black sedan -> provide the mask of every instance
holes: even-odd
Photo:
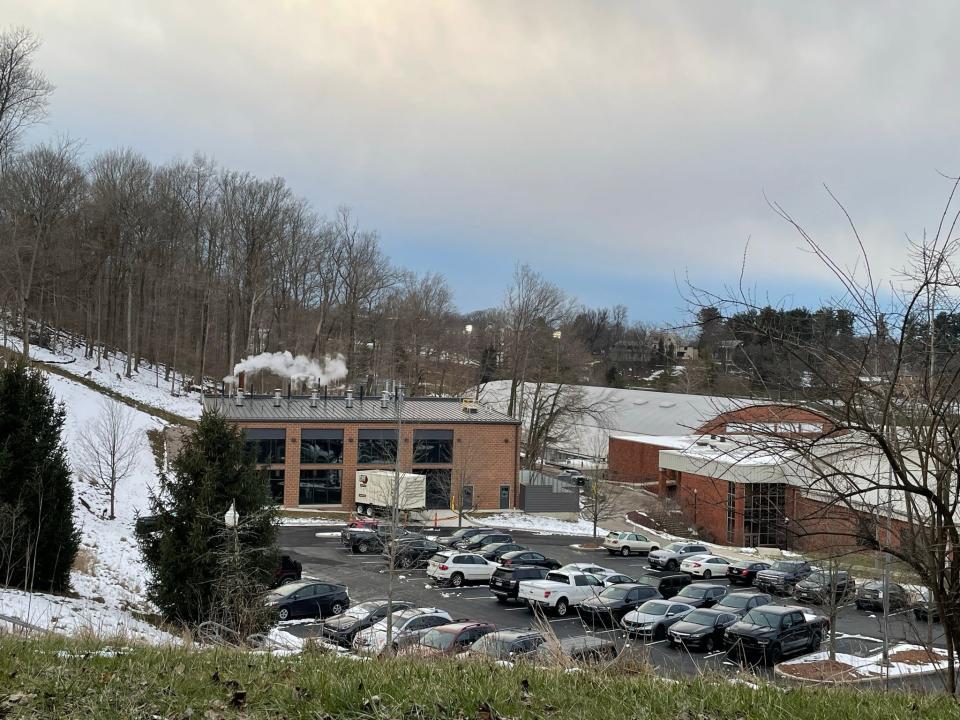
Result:
[[[625,614],[635,609],[648,600],[661,598],[660,593],[651,586],[635,584],[618,584],[607,587],[597,595],[586,599],[576,606],[581,619],[586,623],[592,625],[612,625],[616,627]]]
[[[501,543],[495,542],[484,546],[478,552],[487,560],[493,562],[498,562],[503,555],[509,552],[513,552],[528,549],[523,546],[514,542],[505,542]]]
[[[388,613],[388,600],[374,600],[361,603],[336,616],[331,617],[324,621],[321,630],[323,637],[343,647],[351,647],[355,636],[360,631],[372,626],[386,617]],[[393,608],[394,612],[414,607],[409,602],[393,601]]]
[[[757,573],[761,571],[770,569],[771,565],[765,562],[760,562],[752,560],[745,560],[732,563],[728,567],[726,575],[731,585],[737,584],[749,586],[754,583]]]
[[[476,552],[485,546],[494,543],[508,543],[513,542],[513,538],[509,534],[499,532],[495,533],[487,533],[479,534],[467,540],[456,543],[453,547],[459,549]]]
[[[430,557],[446,549],[444,546],[432,541],[420,538],[401,543],[396,546],[395,565],[400,568],[416,568],[425,567]]]
[[[681,646],[691,649],[697,648],[709,653],[723,646],[723,636],[726,628],[739,620],[739,615],[711,609],[698,609],[686,615],[680,622],[673,625],[668,631],[668,644],[672,647]]]
[[[554,559],[546,557],[538,552],[530,550],[523,550],[505,553],[500,559],[500,563],[505,566],[518,565],[525,565],[543,567],[553,570],[561,568],[561,563]]]
[[[319,581],[302,580],[283,585],[268,593],[265,598],[266,605],[275,611],[279,620],[284,621],[289,619],[307,617],[325,617],[342,613],[351,605],[346,586]]]
[[[723,585],[704,583],[693,583],[683,588],[674,596],[669,600],[672,602],[681,602],[691,605],[696,608],[707,608],[711,607],[721,600],[727,593],[727,587]]]

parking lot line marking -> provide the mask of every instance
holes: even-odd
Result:
[[[495,599],[491,596],[485,596],[467,597],[463,597],[462,595],[460,599],[473,601],[480,600],[492,600]]]
[[[725,650],[720,650],[722,651],[717,651],[712,653],[706,654],[702,657],[705,659],[708,659],[722,655],[723,655],[727,654]]]
[[[550,623],[556,623],[572,621],[578,621],[581,619],[577,617],[572,617],[570,618],[560,618],[549,620]]]
[[[645,646],[649,646],[658,645],[667,642],[665,639],[664,640],[656,641],[645,643],[644,644]]]
[[[361,561],[361,564],[381,564],[382,561],[376,561],[370,560],[372,561]]]
[[[513,607],[511,608],[503,608],[504,611],[526,611],[529,609],[525,607]]]

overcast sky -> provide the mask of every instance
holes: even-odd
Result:
[[[28,26],[44,40],[37,61],[57,87],[47,124],[30,135],[34,141],[62,132],[83,140],[88,155],[113,146],[131,146],[158,163],[202,150],[227,167],[284,177],[326,215],[340,204],[352,205],[362,225],[378,229],[390,258],[411,269],[441,271],[449,278],[461,310],[497,305],[516,261],[528,262],[589,305],[627,304],[631,320],[680,320],[685,309],[675,279],[711,286],[737,279],[748,236],[747,280],[775,300],[812,304],[831,290],[824,272],[801,250],[796,235],[769,209],[765,197],[780,202],[833,251],[852,259],[852,239],[845,222],[822,188],[826,182],[850,209],[880,269],[902,264],[906,236],[935,226],[950,184],[937,173],[960,174],[960,93],[954,72],[958,3],[810,2],[799,3],[559,2],[300,0],[231,3],[206,0],[0,0],[1,22]]]

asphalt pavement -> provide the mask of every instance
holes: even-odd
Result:
[[[304,577],[311,577],[347,585],[352,603],[386,597],[388,581],[387,561],[378,555],[356,555],[339,542],[339,526],[293,526],[281,528],[279,541],[285,552],[302,563]],[[504,628],[529,627],[534,620],[532,612],[524,605],[498,603],[485,584],[456,588],[436,587],[424,570],[404,570],[395,575],[395,599],[409,601],[419,606],[444,609],[455,619],[483,620]],[[513,531],[514,540],[562,563],[589,562],[635,577],[644,573],[648,566],[645,557],[633,556],[627,558],[571,547],[586,539],[577,537]],[[650,662],[664,675],[676,677],[693,675],[708,670],[718,671],[739,670],[721,651],[707,655],[671,649],[662,641],[645,643]],[[838,651],[859,654],[874,651],[882,645],[882,619],[879,614],[856,610],[852,602],[840,608],[837,621]],[[901,641],[923,643],[931,630],[935,646],[944,646],[941,625],[915,621],[911,611],[890,614],[888,627],[891,644]],[[546,617],[559,638],[595,633],[573,613],[567,618]],[[301,637],[319,635],[319,624],[300,621],[285,625],[285,631]],[[771,674],[768,668],[756,667],[753,672],[766,676]],[[790,597],[776,600],[779,604],[796,604]],[[710,580],[726,584],[725,580]]]

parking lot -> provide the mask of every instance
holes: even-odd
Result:
[[[283,527],[280,532],[280,543],[286,553],[302,563],[304,575],[347,585],[352,603],[385,597],[387,584],[386,560],[378,555],[356,555],[339,543],[339,527],[301,527]],[[504,628],[528,627],[534,616],[524,605],[498,604],[485,584],[455,588],[436,587],[423,570],[397,571],[395,597],[426,607],[435,607],[445,610],[455,619],[483,620]],[[645,558],[637,556],[625,558],[601,552],[579,550],[571,546],[585,538],[514,531],[515,541],[563,563],[590,562],[636,577],[648,568]],[[840,651],[858,654],[876,651],[881,645],[882,630],[880,614],[858,611],[851,602],[840,609],[837,625]],[[663,674],[673,676],[691,675],[707,669],[717,671],[738,669],[721,651],[706,655],[671,649],[662,641],[647,644],[650,660]],[[909,610],[890,615],[889,631],[890,641],[925,642],[928,636],[928,623],[916,621]],[[576,614],[564,618],[547,617],[559,638],[595,632],[582,625]],[[303,637],[319,635],[319,624],[300,621],[284,626],[288,632]],[[943,646],[942,628],[936,622],[931,627],[934,644]],[[770,669],[761,667],[752,671],[769,677]],[[782,604],[792,602],[786,598],[776,601]],[[726,580],[711,580],[724,584]]]

